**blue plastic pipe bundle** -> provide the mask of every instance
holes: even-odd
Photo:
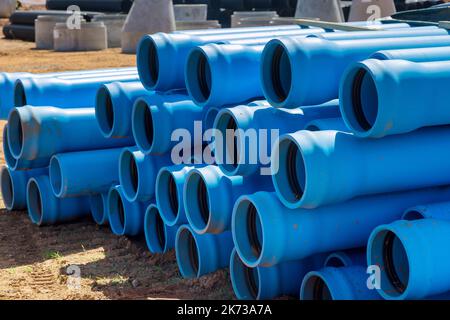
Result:
[[[137,59],[138,69],[132,68],[41,75],[19,74],[0,74],[0,100],[2,112],[10,111],[3,133],[4,156],[7,164],[0,173],[3,200],[8,210],[27,210],[31,221],[38,225],[58,224],[91,217],[96,224],[108,226],[116,236],[144,237],[151,254],[166,254],[173,250],[182,277],[195,278],[229,267],[231,284],[238,299],[271,299],[286,295],[307,300],[446,299],[450,297],[450,252],[444,247],[450,240],[450,114],[448,110],[450,75],[450,37],[447,30],[433,26],[411,27],[406,24],[389,24],[386,30],[341,31],[297,26],[282,26],[228,30],[194,31],[147,35],[140,42]],[[384,28],[379,24],[356,23],[359,28]]]
[[[130,67],[131,68],[101,69],[95,70],[75,71],[52,73],[37,74],[21,72],[22,73],[0,73],[0,86],[2,89],[0,92],[0,115],[1,119],[6,119],[10,110],[15,106],[15,98],[14,89],[17,81],[23,79],[28,79],[33,78],[38,79],[49,78],[64,79],[68,81],[77,79],[97,77],[105,75],[113,75],[136,74],[138,69]]]

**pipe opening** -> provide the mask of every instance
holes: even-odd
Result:
[[[361,68],[356,73],[354,77],[351,90],[352,110],[356,122],[360,128],[365,131],[369,131],[373,126],[376,120],[378,112],[378,96],[374,80],[366,70]]]
[[[188,251],[189,259],[191,267],[193,270],[194,274],[198,274],[199,268],[199,258],[198,251],[195,239],[191,233],[189,231],[188,240]]]
[[[119,220],[120,225],[123,227],[124,227],[125,219],[125,212],[122,199],[120,198],[122,197],[118,197],[117,200],[117,212]]]
[[[304,129],[306,130],[311,131],[321,131],[321,129],[316,125],[312,124],[308,126]]]
[[[305,173],[300,174],[297,172],[299,169],[304,171],[304,165],[298,168],[297,163],[298,165],[298,155],[299,151],[297,147],[294,143],[291,143],[288,149],[286,160],[286,167],[289,186],[296,201],[300,200],[303,195],[303,186],[305,185],[305,181],[300,181],[299,178],[300,177],[304,179]]]
[[[190,95],[191,95],[194,102],[200,104],[204,103],[209,100],[211,95],[212,85],[212,77],[210,65],[207,56],[205,52],[200,49],[196,49],[189,55],[187,60],[186,67],[186,86]]]
[[[147,144],[151,147],[153,144],[154,135],[153,120],[150,109],[147,105],[147,108],[145,108],[144,115],[144,119],[145,137]]]
[[[307,174],[303,157],[302,152],[296,141],[289,137],[281,139],[276,147],[278,148],[278,156],[273,161],[279,161],[279,165],[275,163],[273,167],[278,169],[273,174],[273,180],[275,188],[278,194],[288,207],[291,204],[297,204],[303,197],[307,179],[306,174]]]
[[[3,167],[1,173],[1,191],[3,200],[5,204],[5,206],[8,210],[12,210],[14,202],[14,196],[13,183],[11,175],[9,171],[6,167]]]
[[[19,80],[16,84],[14,90],[14,101],[15,107],[19,107],[27,105],[27,101],[25,89],[23,84],[22,81]]]
[[[260,257],[262,250],[261,237],[262,239],[262,231],[261,233],[262,228],[258,213],[256,208],[251,202],[247,209],[247,234],[249,243],[254,256]]]
[[[153,144],[154,138],[154,132],[153,119],[150,106],[148,104],[145,100],[140,99],[135,103],[134,108],[132,115],[132,121],[133,133],[136,143],[139,148],[145,152],[150,152]]]
[[[178,189],[174,178],[172,174],[170,174],[168,178],[168,189],[169,201],[171,210],[175,217],[179,216],[178,215],[179,209],[178,192]]]
[[[29,181],[27,193],[28,205],[28,209],[30,217],[33,223],[37,224],[41,224],[43,211],[41,193],[37,182],[33,179]]]
[[[305,300],[315,300],[320,301],[329,300],[333,300],[331,293],[325,281],[319,276],[315,275],[309,277],[306,281],[305,287],[302,298]]]
[[[159,64],[158,51],[156,45],[153,40],[149,42],[148,47],[148,66],[149,74],[152,86],[153,86],[158,82],[159,76]]]
[[[209,64],[207,59],[203,53],[199,58],[198,64],[197,75],[199,84],[199,88],[203,99],[201,100],[206,101],[210,97],[211,91],[211,72]]]
[[[230,111],[227,110],[219,113],[215,126],[215,129],[221,134],[217,134],[216,139],[218,138],[223,141],[215,141],[215,153],[217,156],[217,161],[222,170],[231,175],[235,175],[235,172],[238,167],[240,160],[240,143],[238,125],[235,119]]]
[[[259,286],[258,285],[259,281],[258,276],[258,272],[256,268],[251,268],[244,265],[244,275],[246,284],[249,290],[250,295],[253,299],[257,299],[259,290]]]
[[[160,215],[161,214],[156,214],[155,219],[155,228],[156,234],[158,241],[160,247],[163,252],[166,245],[166,240],[165,225]]]
[[[8,121],[8,134],[10,150],[15,157],[18,157],[21,153],[23,148],[24,140],[24,136],[22,122],[18,110],[13,110],[10,115]]]
[[[407,212],[406,212],[403,217],[402,219],[405,220],[412,221],[417,220],[421,220],[426,218],[420,211],[416,210],[411,210]]]
[[[384,234],[382,255],[384,267],[387,279],[392,287],[395,291],[399,295],[404,293],[408,285],[409,273],[409,266],[407,262],[407,255],[405,249],[399,239],[393,232],[389,231]]]
[[[106,210],[103,198],[103,196],[101,195],[90,196],[89,200],[91,215],[93,219],[97,224],[101,225],[105,223],[106,217]]]
[[[208,193],[205,181],[201,178],[198,181],[197,191],[198,199],[198,207],[201,218],[205,226],[208,224],[210,218],[209,201]]]
[[[290,78],[292,77],[291,72],[292,72],[288,54],[283,46],[278,45],[274,48],[270,66],[271,70],[270,71],[271,78],[270,80],[273,93],[275,101],[282,102],[286,100],[290,92],[292,79]]]
[[[132,156],[130,156],[129,163],[130,180],[132,188],[134,193],[137,193],[139,179],[138,170],[135,158]]]
[[[101,130],[105,135],[110,136],[112,133],[114,125],[114,112],[112,99],[109,90],[105,86],[101,86],[97,92],[95,109],[97,121]]]
[[[3,131],[3,143],[2,141],[3,146],[3,150],[5,161],[7,165],[9,168],[14,170],[18,164],[18,160],[14,158],[11,152],[9,144],[8,131],[8,127],[9,126],[5,125]]]
[[[52,157],[49,168],[49,175],[52,188],[56,196],[61,196],[63,192],[62,187],[63,184],[62,171],[60,164],[60,163],[57,157]]]
[[[333,267],[337,268],[344,267],[346,266],[345,262],[338,256],[332,256],[326,261],[325,266],[328,267]]]
[[[114,234],[119,235],[123,235],[125,232],[126,215],[124,202],[123,201],[121,192],[117,191],[117,187],[110,190],[108,197],[108,204],[109,220],[111,229]]]

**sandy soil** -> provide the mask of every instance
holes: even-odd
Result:
[[[199,280],[185,280],[180,277],[173,252],[165,255],[151,255],[147,250],[143,239],[132,239],[114,236],[107,227],[99,227],[89,220],[71,224],[39,228],[31,224],[25,212],[7,212],[3,207],[0,211],[0,299],[151,299],[174,298],[197,299],[231,299],[233,295],[227,271],[220,271]],[[120,54],[118,49],[86,53],[58,53],[34,50],[33,43],[0,39],[0,71],[15,72],[19,71],[36,72],[45,72],[128,66],[135,65],[135,56]],[[80,266],[81,280],[79,289],[68,288],[67,268],[72,265]],[[3,132],[4,121],[0,121],[0,133]],[[2,166],[5,160],[1,151],[0,159]]]

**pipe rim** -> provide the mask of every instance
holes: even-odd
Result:
[[[292,90],[292,64],[288,50],[281,40],[271,40],[266,45],[263,51],[261,59],[261,83],[264,95],[269,102],[274,105],[277,106],[288,101]]]
[[[265,256],[265,242],[264,240],[267,236],[263,227],[263,220],[260,214],[260,211],[256,203],[255,203],[249,198],[244,196],[236,202],[233,212],[233,223],[232,221],[233,236],[235,247],[241,259],[247,266],[254,267],[259,266]]]
[[[307,187],[307,172],[301,146],[297,142],[292,136],[287,135],[280,138],[272,154],[277,156],[272,157],[273,168],[277,168],[277,172],[272,172],[272,179],[277,195],[284,204],[291,208],[296,208],[302,200],[304,194]]]
[[[200,249],[197,242],[196,235],[191,229],[188,225],[182,225],[179,229],[176,236],[176,245],[175,243],[176,251],[175,249],[177,261],[180,272],[184,278],[196,278],[200,277],[202,266],[202,262],[200,258]]]
[[[160,209],[159,211],[163,220],[167,224],[172,226],[176,224],[178,219],[180,216],[182,208],[182,192],[177,184],[177,180],[172,171],[168,168],[162,168],[159,173],[156,182],[156,197],[158,205]]]
[[[144,226],[144,232],[147,246],[150,252],[154,253],[164,253],[168,251],[167,244],[167,227],[161,217],[159,209],[156,205],[150,205],[146,210]]]
[[[194,231],[200,234],[207,233],[210,227],[211,221],[211,207],[212,201],[206,180],[201,171],[195,169],[186,177],[184,189],[184,198],[186,215],[190,225]]]
[[[125,234],[125,228],[127,221],[126,208],[124,200],[121,193],[119,185],[110,189],[108,196],[108,205],[109,221],[110,227],[112,231],[115,235],[122,236]]]
[[[132,128],[134,137],[136,144],[140,150],[144,153],[150,153],[152,150],[154,141],[155,133],[153,121],[154,121],[151,108],[145,99],[138,99],[135,103],[133,108],[132,121]]]
[[[18,160],[12,155],[9,144],[8,131],[8,125],[5,125],[3,131],[3,139],[2,143],[3,147],[3,151],[5,160],[7,166],[13,170],[17,169],[18,164]]]
[[[39,184],[38,180],[35,178],[31,178],[27,185],[27,198],[26,196],[27,202],[28,212],[30,219],[34,224],[41,225],[43,221],[45,212],[44,207],[44,202],[42,198],[42,191]]]
[[[367,259],[368,265],[376,265],[380,267],[381,271],[381,288],[377,290],[384,299],[389,300],[403,300],[409,295],[409,285],[412,271],[409,264],[410,258],[406,243],[397,232],[396,228],[392,225],[378,226],[372,233],[368,241],[367,254]],[[403,266],[404,270],[398,267],[398,265]]]
[[[115,125],[115,109],[112,97],[106,85],[102,85],[98,90],[96,96],[95,111],[95,115],[100,129],[103,135],[107,138],[111,138],[113,134]]]
[[[379,118],[380,100],[381,98],[379,88],[376,79],[376,75],[372,72],[371,68],[364,63],[359,62],[350,67],[342,78],[340,92],[340,104],[342,117],[347,127],[356,135],[360,137],[370,137],[378,122]]]
[[[214,129],[221,133],[220,135],[214,139],[214,145],[215,153],[220,160],[218,165],[222,171],[231,176],[238,175],[242,165],[242,158],[245,153],[244,146],[242,142],[242,133],[238,125],[239,121],[238,120],[230,109],[223,109],[217,114],[214,124]],[[228,138],[227,132],[234,132],[232,144]],[[217,148],[217,139],[221,137],[222,139],[221,144],[222,148]]]
[[[198,47],[191,51],[188,57],[185,70],[186,87],[190,96],[195,103],[201,106],[207,105],[210,102],[213,88],[213,82],[210,62],[207,54],[202,48]]]
[[[334,300],[331,288],[328,286],[326,279],[321,272],[317,271],[312,271],[307,274],[304,278],[302,282],[300,293],[300,300],[312,300],[321,301],[330,300]]]
[[[15,199],[14,184],[14,180],[12,179],[10,170],[6,167],[2,167],[0,175],[1,187],[1,192],[3,201],[7,210],[11,211],[14,207]]]
[[[8,119],[8,132],[7,137],[8,139],[9,149],[11,153],[16,160],[20,158],[23,152],[23,147],[25,142],[24,139],[25,133],[20,114],[19,108],[14,108],[10,113]]]
[[[151,90],[159,85],[160,71],[160,61],[158,53],[158,44],[152,36],[146,34],[140,41],[138,46],[137,55],[138,74],[143,84],[147,89]]]
[[[21,81],[20,79],[16,81],[14,88],[14,105],[15,107],[19,107],[24,106],[28,104],[27,101],[25,86],[22,80]]]
[[[101,194],[97,195],[89,196],[89,200],[91,215],[95,223],[99,225],[103,225],[107,223],[109,218],[108,209],[107,195]]]
[[[246,265],[244,263],[239,256],[236,250],[233,250],[230,261],[230,276],[232,284],[233,290],[237,298],[241,300],[246,299],[259,300],[260,298],[261,278],[259,268],[253,268]]]
[[[50,159],[49,172],[49,178],[53,193],[58,197],[62,197],[64,189],[63,191],[64,180],[65,182],[64,176],[59,157],[56,155]]]
[[[127,199],[132,202],[136,200],[139,194],[140,185],[139,174],[140,168],[137,162],[135,155],[133,151],[128,149],[124,149],[120,156],[119,163],[119,178],[122,191]]]

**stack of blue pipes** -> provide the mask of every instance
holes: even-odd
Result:
[[[0,115],[8,120],[3,133],[3,146],[7,165],[1,170],[0,183],[7,210],[27,210],[31,221],[39,226],[65,223],[90,216],[97,224],[108,226],[116,236],[144,236],[151,253],[164,254],[174,249],[181,276],[193,279],[229,267],[233,290],[238,299],[269,299],[290,295],[305,300],[446,299],[450,290],[450,252],[444,247],[450,240],[450,151],[450,112],[447,107],[450,96],[450,38],[448,30],[434,26],[415,27],[401,23],[352,23],[357,31],[343,31],[293,25],[255,28],[200,30],[143,36],[138,49],[137,67],[35,75],[26,73],[0,74]]]

